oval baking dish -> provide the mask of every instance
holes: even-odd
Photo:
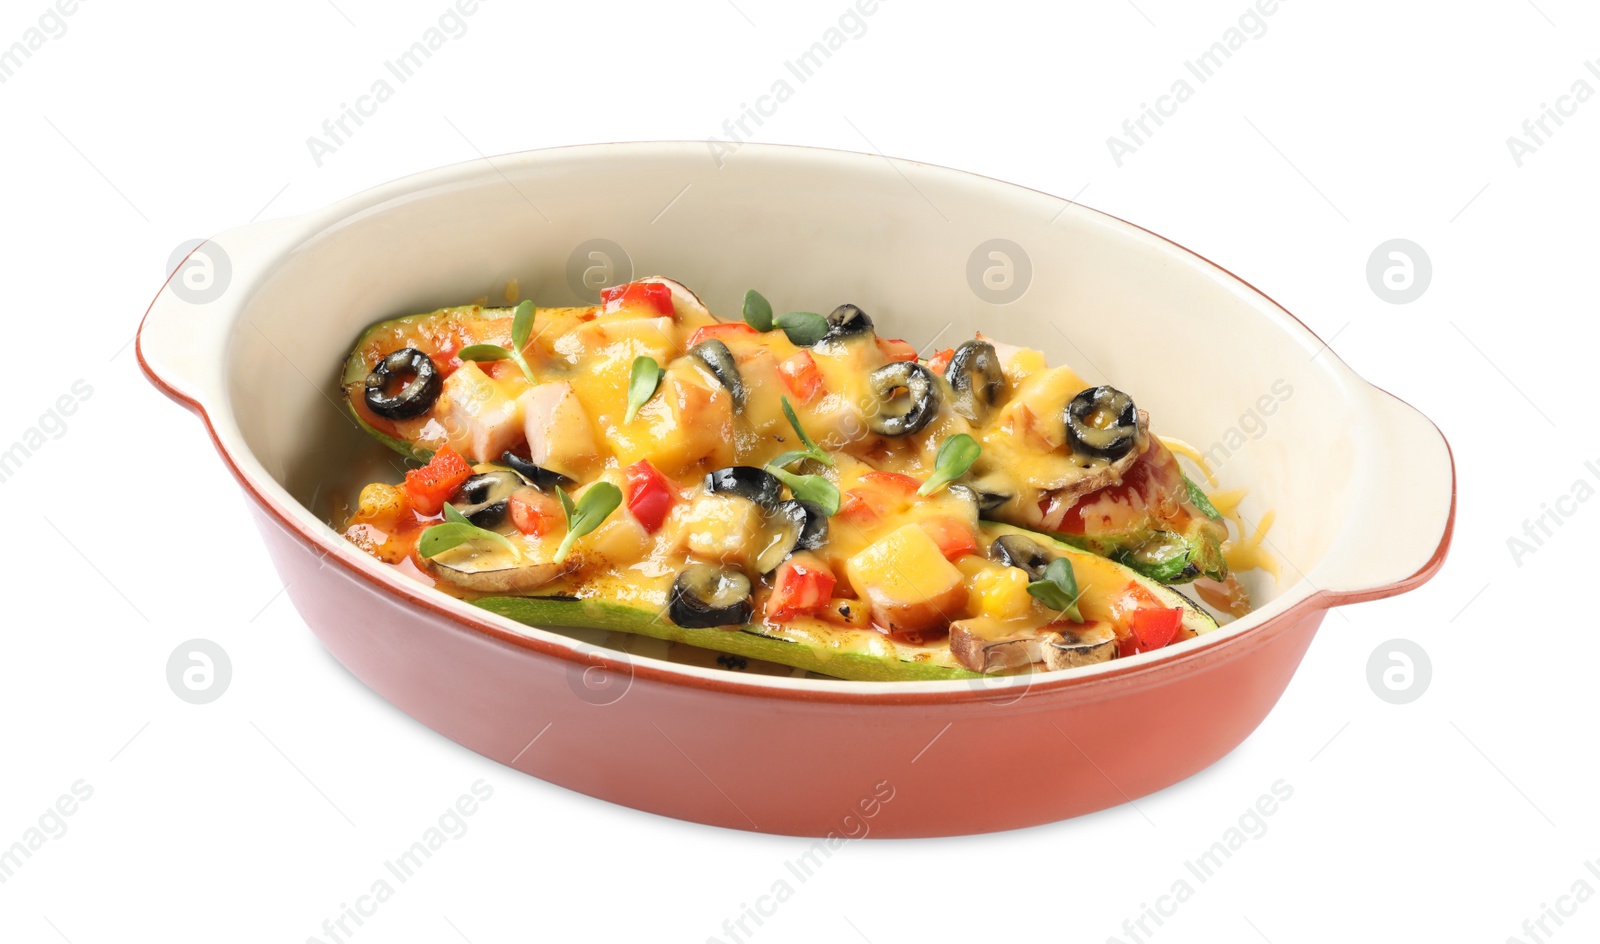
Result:
[[[1195,774],[1243,741],[1280,697],[1329,607],[1402,593],[1429,579],[1444,562],[1455,512],[1454,468],[1446,440],[1422,414],[1359,378],[1289,313],[1227,271],[1142,228],[1048,195],[957,171],[854,153],[749,144],[715,159],[702,142],[597,145],[531,152],[452,166],[394,182],[311,214],[230,230],[203,245],[210,284],[168,283],[145,314],[136,349],[153,384],[199,414],[248,499],[293,603],[325,646],[362,681],[414,718],[485,756],[551,782],[636,808],[715,825],[807,836],[849,831],[864,819],[877,837],[969,834],[1049,822],[1129,801]],[[379,319],[497,294],[509,279],[542,305],[589,303],[598,287],[660,272],[691,285],[720,317],[736,317],[748,285],[823,310],[845,299],[868,309],[888,333],[923,347],[939,337],[986,335],[1035,347],[1091,380],[1133,391],[1164,432],[1190,441],[1217,466],[1222,488],[1249,488],[1242,510],[1251,521],[1274,512],[1269,539],[1282,579],[1253,571],[1253,614],[1171,648],[1059,673],[943,682],[855,682],[742,673],[598,646],[599,637],[526,627],[410,581],[350,545],[326,524],[326,497],[392,457],[361,433],[339,406],[338,370],[360,329]],[[972,802],[1003,790],[1006,803]]]

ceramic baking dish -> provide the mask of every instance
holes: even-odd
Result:
[[[1189,777],[1240,744],[1280,697],[1329,607],[1403,593],[1433,576],[1445,557],[1454,516],[1454,468],[1446,440],[1422,414],[1358,377],[1288,312],[1225,270],[1144,229],[1055,197],[958,171],[857,153],[746,144],[729,156],[693,142],[596,145],[523,153],[439,169],[382,186],[311,214],[226,231],[198,250],[207,266],[165,286],[145,316],[136,348],[151,382],[199,415],[246,496],[294,604],[329,651],[382,697],[443,735],[514,769],[617,803],[708,824],[797,835],[848,834],[865,821],[875,836],[959,835],[1049,822],[1126,802]],[[408,580],[345,543],[326,521],[329,497],[394,458],[355,429],[339,408],[337,374],[353,338],[371,321],[500,293],[508,279],[541,305],[587,302],[598,285],[664,273],[693,287],[715,312],[734,318],[748,286],[787,306],[823,310],[848,300],[869,311],[884,333],[924,344],[984,334],[1045,350],[1052,361],[1132,392],[1160,432],[1188,440],[1217,463],[1222,487],[1249,487],[1245,516],[1277,515],[1269,536],[1283,579],[1252,572],[1257,611],[1196,641],[1078,671],[972,682],[863,683],[753,675],[594,645],[595,636],[520,626]]]

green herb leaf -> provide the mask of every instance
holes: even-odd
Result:
[[[1050,608],[1076,622],[1083,622],[1078,606],[1079,591],[1071,565],[1066,557],[1058,557],[1047,566],[1042,580],[1031,582],[1027,587],[1027,592]]]
[[[517,307],[513,318],[512,335],[514,350],[491,344],[479,344],[463,347],[456,356],[463,361],[489,362],[508,359],[514,361],[530,384],[537,384],[536,377],[521,351],[528,341],[535,310],[532,301],[523,301]]]
[[[838,513],[841,503],[839,491],[832,482],[820,475],[801,475],[788,472],[769,463],[766,470],[788,486],[796,499],[813,503],[818,506],[830,517]]]
[[[632,422],[638,412],[654,395],[661,381],[662,370],[658,362],[646,355],[637,356],[632,365],[625,422]]]
[[[981,454],[981,446],[972,436],[962,433],[945,439],[936,454],[934,474],[918,489],[917,494],[924,496],[932,494],[967,472]]]
[[[514,347],[519,351],[527,345],[530,336],[535,314],[535,306],[531,300],[524,300],[517,305],[513,318],[511,335]]]
[[[811,346],[822,340],[829,328],[826,317],[814,312],[788,312],[775,318],[773,322],[775,326],[784,330],[790,341],[799,346]]]
[[[564,490],[557,489],[567,520],[567,533],[559,546],[553,559],[555,563],[563,562],[577,539],[597,529],[622,502],[622,491],[611,482],[600,481],[592,485],[575,505]]]
[[[805,454],[829,467],[834,467],[834,460],[816,444],[804,430],[787,396],[782,396],[781,401],[782,408],[788,420],[805,447]],[[784,462],[779,465],[788,465]]]
[[[512,358],[513,352],[499,345],[487,344],[477,344],[462,348],[457,353],[457,357],[463,361],[470,361],[489,362]]]
[[[785,468],[798,460],[816,458],[811,452],[804,450],[791,450],[775,456],[768,464],[778,468]]]
[[[1184,475],[1184,480],[1186,484],[1190,501],[1204,514],[1213,521],[1221,518],[1220,513],[1204,492],[1195,482]]]
[[[478,527],[447,502],[443,507],[446,522],[426,529],[419,537],[418,550],[422,557],[430,558],[467,542],[482,539],[492,540],[502,545],[516,558],[520,558],[520,553],[514,544],[504,535]]]
[[[758,331],[763,332],[771,331],[773,327],[773,314],[770,302],[756,290],[750,289],[745,294],[742,313],[745,322]]]

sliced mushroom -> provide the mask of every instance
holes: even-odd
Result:
[[[1117,652],[1117,638],[1112,624],[1101,621],[1085,623],[1057,622],[1026,629],[1008,629],[1005,624],[991,618],[979,617],[952,623],[950,629],[950,646],[952,653],[963,666],[973,671],[989,674],[1017,670],[1042,661],[1048,669],[1057,670],[1110,661]]]
[[[1035,631],[1017,632],[995,635],[994,620],[980,617],[972,619],[956,621],[950,624],[949,643],[952,654],[963,666],[972,671],[989,674],[1020,669],[1043,659],[1042,651],[1045,641],[1042,635]]]
[[[967,341],[955,350],[945,371],[945,378],[953,390],[952,407],[956,413],[974,422],[981,422],[1004,395],[1007,382],[995,347],[989,341]]]
[[[1068,622],[1052,623],[1043,628],[1049,632],[1042,650],[1046,667],[1052,670],[1066,669],[1109,661],[1116,656],[1118,641],[1113,625],[1103,620],[1080,624]]]
[[[431,358],[420,350],[408,347],[387,354],[367,376],[364,387],[364,399],[369,409],[379,416],[390,419],[405,419],[417,417],[426,412],[437,401],[443,386],[443,380]],[[389,389],[398,383],[399,389],[391,393]]]
[[[1130,453],[1137,443],[1140,424],[1139,413],[1131,397],[1113,387],[1104,385],[1083,390],[1071,399],[1063,412],[1068,445],[1079,455],[1116,460]]]
[[[878,407],[869,418],[869,426],[873,431],[885,436],[902,436],[916,433],[928,424],[938,412],[942,397],[937,376],[925,366],[913,361],[898,361],[879,368],[869,374],[869,385]],[[904,406],[895,413],[895,404],[902,400]]]
[[[736,569],[706,564],[691,564],[680,573],[669,593],[668,615],[673,622],[685,628],[706,628],[747,624],[754,613],[751,580]]]
[[[521,557],[514,556],[504,547],[484,538],[462,544],[434,556],[430,561],[434,574],[459,588],[482,593],[526,593],[547,584],[576,566],[579,560],[575,556],[560,564],[547,560],[535,559],[525,552]]]
[[[701,363],[730,395],[735,412],[742,412],[746,402],[746,389],[737,364],[731,351],[723,341],[713,338],[702,341],[689,350],[688,355]]]
[[[452,500],[453,507],[480,528],[493,529],[504,520],[512,492],[526,484],[523,478],[514,471],[499,470],[473,475],[460,485]]]

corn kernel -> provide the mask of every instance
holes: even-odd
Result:
[[[971,585],[977,597],[977,608],[981,614],[998,619],[1012,619],[1026,615],[1031,605],[1032,598],[1027,592],[1028,578],[1022,570],[1012,567],[986,569],[975,576]]]

